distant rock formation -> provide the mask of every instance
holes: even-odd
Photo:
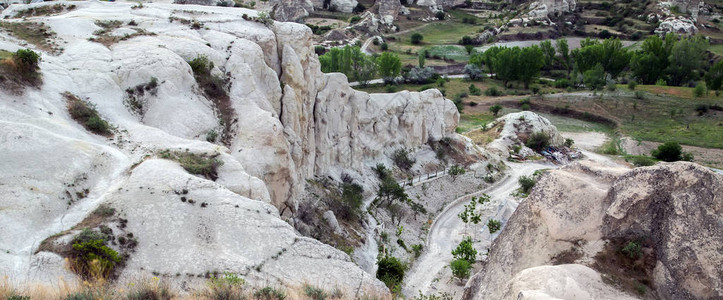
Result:
[[[275,20],[285,22],[294,22],[298,21],[303,18],[308,16],[310,12],[314,11],[314,6],[310,0],[271,0],[271,4],[273,8],[273,15]]]
[[[723,176],[696,164],[687,162],[665,163],[629,170],[624,168],[604,166],[586,160],[543,175],[526,201],[521,203],[491,247],[486,264],[467,284],[464,299],[533,299],[548,298],[615,299],[632,298],[602,282],[600,274],[589,268],[604,269],[606,264],[620,263],[620,259],[604,260],[605,255],[620,255],[622,246],[629,241],[641,241],[634,253],[636,273],[647,278],[642,282],[651,288],[647,291],[662,299],[717,299],[723,297],[723,215]],[[634,272],[628,271],[613,280],[623,280]],[[613,265],[614,271],[625,266]]]
[[[681,16],[676,17],[669,17],[661,21],[659,25],[655,30],[655,34],[663,35],[667,33],[673,33],[683,35],[695,35],[699,31],[693,19]]]
[[[539,19],[546,18],[551,15],[565,13],[574,11],[576,7],[576,0],[538,0],[540,1],[535,1],[530,4],[530,12],[528,13],[529,17],[535,19]]]
[[[358,3],[356,0],[310,0],[313,4],[316,9],[329,9],[329,7],[333,7],[335,10],[347,13],[351,13]]]

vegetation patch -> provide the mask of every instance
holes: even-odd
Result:
[[[30,86],[37,87],[42,84],[42,79],[39,70],[39,63],[41,59],[39,54],[29,49],[21,49],[13,53],[6,51],[0,51],[0,86],[10,91],[17,93],[21,93],[24,86]]]
[[[219,118],[219,122],[223,127],[223,131],[221,135],[221,141],[226,145],[231,144],[233,125],[238,121],[235,118],[235,111],[232,105],[231,100],[226,89],[229,80],[210,74],[214,67],[213,62],[210,62],[206,56],[199,56],[187,62],[193,71],[194,77],[207,98],[213,102],[216,113]]]
[[[56,33],[42,23],[36,22],[28,22],[24,21],[20,22],[0,21],[0,29],[3,29],[16,38],[27,41],[29,43],[34,45],[40,49],[49,53],[59,54],[62,50],[55,44],[54,39],[56,37]]]
[[[68,92],[62,94],[67,101],[67,106],[69,114],[75,121],[84,126],[85,129],[99,135],[108,136],[112,135],[111,127],[108,122],[101,118],[93,103],[87,102]]]
[[[653,241],[649,238],[614,238],[609,240],[604,249],[594,257],[595,261],[592,267],[602,273],[603,281],[616,287],[630,292],[634,294],[644,295],[646,291],[652,287],[653,272],[656,262],[656,255]]]
[[[13,18],[37,17],[38,16],[48,16],[57,15],[74,10],[77,6],[73,4],[72,5],[60,4],[56,4],[54,5],[47,5],[32,7],[25,9],[17,11]]]
[[[217,169],[223,164],[223,161],[217,158],[218,154],[211,155],[203,154],[198,154],[187,151],[183,152],[173,152],[169,150],[164,150],[159,153],[160,158],[173,160],[177,162],[188,172],[195,175],[200,175],[215,181],[218,177]]]
[[[112,20],[108,21],[96,21],[95,24],[102,28],[94,32],[95,37],[88,38],[89,40],[95,42],[100,43],[107,47],[109,47],[121,41],[127,40],[139,36],[152,36],[156,34],[152,32],[149,32],[142,28],[132,28],[135,32],[131,34],[117,35],[113,35],[113,31],[117,29],[122,27],[123,22],[119,20]]]
[[[157,94],[159,83],[157,78],[153,77],[146,83],[135,86],[135,87],[126,89],[126,95],[124,100],[124,104],[128,107],[131,112],[137,115],[142,117],[145,112],[145,107],[147,94],[154,96]]]

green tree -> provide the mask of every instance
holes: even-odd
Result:
[[[665,70],[668,68],[670,52],[675,38],[671,35],[666,36],[665,40],[655,35],[646,38],[639,51],[635,54],[631,60],[630,67],[634,77],[644,84],[653,84],[664,75]]]
[[[519,57],[519,46],[514,48],[503,48],[497,53],[493,59],[492,63],[494,67],[494,71],[498,79],[502,80],[504,85],[507,86],[507,82],[518,79],[519,73],[517,69]]]
[[[382,281],[389,289],[393,289],[402,282],[405,274],[405,267],[396,257],[386,255],[378,260],[378,268],[376,274],[376,278]]]
[[[723,59],[711,66],[706,76],[706,83],[708,88],[712,90],[719,90],[723,83]]]
[[[522,48],[519,55],[516,65],[519,75],[518,74],[519,80],[523,82],[525,89],[529,88],[531,81],[539,77],[541,68],[544,64],[544,58],[545,56],[540,48],[535,45],[534,46]]]
[[[550,144],[550,139],[549,135],[545,133],[540,131],[541,132],[536,132],[531,135],[527,140],[525,144],[528,147],[538,152],[546,149]]]
[[[422,50],[424,51],[420,51],[420,52],[418,55],[418,67],[420,68],[424,68],[426,60],[426,51]]]
[[[499,111],[501,111],[503,107],[499,104],[493,104],[489,109],[490,113],[491,111],[495,117],[498,115]]]
[[[557,60],[564,69],[567,70],[567,75],[569,79],[570,73],[572,65],[571,59],[569,51],[568,41],[565,39],[559,39],[556,43],[558,55]]]
[[[540,43],[540,48],[544,56],[544,67],[549,70],[552,67],[555,60],[555,56],[556,52],[550,40],[546,40]]]
[[[455,259],[457,260],[453,260],[450,264],[450,267],[452,271],[453,276],[459,279],[460,281],[461,282],[470,275],[471,264],[467,260],[461,259]]]
[[[697,80],[696,75],[703,65],[703,61],[708,45],[708,41],[700,35],[695,37],[683,38],[674,45],[671,51],[667,73],[669,79],[667,84],[679,86],[686,83],[691,80]]]
[[[411,35],[411,43],[415,45],[416,45],[420,44],[423,40],[423,35],[419,33],[415,33]]]
[[[496,46],[494,46],[485,51],[484,53],[479,56],[479,60],[475,59],[475,60],[470,59],[470,63],[476,64],[478,67],[482,68],[483,65],[488,67],[488,73],[496,73],[495,64],[498,54],[502,51],[507,48]]]
[[[601,44],[602,50],[602,55],[601,62],[606,73],[610,74],[611,78],[617,78],[620,73],[628,66],[632,55],[623,47],[622,42],[617,38],[613,39],[607,39]]]
[[[603,68],[601,64],[596,64],[593,68],[588,70],[584,72],[583,77],[583,81],[586,86],[592,90],[598,90],[605,86],[606,81],[605,80],[605,73]]]
[[[378,68],[379,74],[381,75],[385,82],[389,83],[400,74],[402,64],[400,58],[396,54],[389,52],[384,52],[376,60]]]
[[[476,261],[477,250],[474,249],[472,240],[469,236],[464,239],[460,243],[451,253],[455,259],[461,259],[465,260],[471,264],[475,263]]]
[[[342,48],[333,48],[323,55],[319,56],[322,71],[326,73],[333,72],[340,72],[345,74],[350,80],[359,81],[364,85],[370,80],[375,77],[376,69],[376,65],[372,57],[363,53],[359,47],[348,45]]]

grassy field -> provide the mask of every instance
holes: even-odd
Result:
[[[14,54],[13,53],[5,50],[1,50],[0,48],[0,60],[2,60],[6,58],[10,57]]]
[[[411,45],[411,35],[415,33],[419,33],[423,35],[423,45],[443,45],[456,44],[465,35],[474,35],[478,30],[483,28],[483,26],[463,23],[459,22],[447,21],[449,22],[437,22],[397,35],[396,34],[397,43],[408,45]]]
[[[615,93],[608,92],[594,96],[588,93],[569,95],[562,94],[546,96],[541,100],[533,100],[533,103],[543,104],[549,107],[567,107],[573,110],[602,116],[615,121],[620,125],[617,129],[605,125],[547,113],[545,115],[563,131],[596,131],[612,134],[617,131],[636,139],[659,142],[675,141],[685,145],[713,148],[723,148],[723,111],[710,109],[704,114],[699,116],[696,109],[699,105],[714,106],[723,106],[723,96],[716,96],[712,93],[703,98],[693,98],[692,88],[640,85],[635,89],[643,92],[643,99],[636,99],[634,92],[621,85]],[[459,93],[469,93],[468,88],[471,83],[483,91],[493,86],[504,92],[507,96],[498,97],[478,96],[470,96],[462,100],[465,105],[460,119],[459,132],[466,132],[491,121],[495,118],[487,110],[491,104],[504,101],[508,104],[530,95],[529,91],[522,89],[504,89],[500,81],[489,79],[479,82],[470,82],[463,79],[450,79],[442,88],[435,84],[425,85],[408,84],[396,86],[392,89],[379,85],[359,89],[368,92],[384,92],[404,90],[416,91],[425,88],[437,88],[445,92],[446,98],[453,99]],[[543,86],[543,93],[559,93],[564,91]],[[514,106],[504,108],[500,115],[514,111],[518,108]]]

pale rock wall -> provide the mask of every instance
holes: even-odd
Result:
[[[381,283],[354,265],[343,252],[297,235],[292,227],[279,218],[291,214],[308,178],[329,173],[337,178],[343,171],[372,176],[369,168],[396,147],[421,148],[430,138],[457,137],[454,131],[459,117],[454,105],[437,91],[403,92],[391,95],[370,95],[352,90],[342,74],[322,74],[312,47],[311,32],[305,25],[289,23],[262,24],[241,19],[244,14],[253,17],[257,12],[240,8],[146,3],[142,9],[131,9],[131,3],[75,2],[77,9],[59,16],[31,18],[52,27],[65,51],[56,57],[43,52],[40,67],[45,82],[39,89],[28,88],[22,96],[0,91],[0,150],[0,194],[5,199],[0,206],[0,229],[11,234],[0,235],[0,272],[21,280],[65,276],[62,261],[55,253],[34,253],[42,240],[76,225],[100,204],[110,203],[129,219],[128,228],[138,236],[139,246],[124,272],[124,278],[153,271],[166,274],[222,271],[243,272],[252,282],[272,279],[292,286],[304,280],[321,285],[336,285],[386,294]],[[213,74],[226,77],[234,116],[230,142],[227,146],[205,142],[207,132],[220,129],[213,102],[203,96],[186,61],[203,54],[214,63]],[[68,91],[96,105],[99,114],[118,129],[111,140],[89,133],[69,117],[62,93]],[[174,162],[152,159],[164,149],[217,155],[223,162],[215,182],[186,174]],[[108,47],[87,40],[98,29],[95,20],[121,20],[126,31],[130,20],[155,35],[128,39]],[[148,82],[154,76],[159,84],[156,95],[147,97],[144,115],[134,115],[124,104],[125,90]],[[187,184],[196,206],[181,202],[171,191]],[[197,31],[180,21],[169,22],[170,17],[199,21],[204,27]],[[183,242],[179,254],[172,254],[168,246]],[[3,49],[14,50],[20,46],[13,42],[0,44]],[[270,252],[286,248],[286,254],[269,259]],[[0,17],[11,15],[23,5],[7,9]],[[248,271],[262,263],[261,271]],[[1,32],[1,39],[15,41]]]
[[[487,262],[481,271],[472,277],[467,284],[464,299],[516,299],[521,291],[524,298],[541,299],[568,298],[550,282],[569,282],[560,280],[560,276],[574,278],[575,282],[596,281],[588,285],[575,284],[564,291],[580,291],[594,299],[620,299],[616,294],[597,294],[592,292],[599,287],[599,276],[579,267],[537,267],[551,264],[552,257],[568,249],[579,240],[587,244],[604,244],[604,239],[621,237],[626,238],[648,236],[654,240],[657,260],[652,286],[660,299],[712,299],[721,297],[723,290],[720,283],[723,276],[721,249],[723,249],[723,206],[720,198],[723,193],[723,177],[694,163],[660,163],[654,166],[628,170],[624,168],[602,166],[592,162],[580,162],[548,173],[539,180],[527,200],[521,203],[491,247]],[[597,253],[586,253],[592,257]]]

